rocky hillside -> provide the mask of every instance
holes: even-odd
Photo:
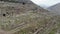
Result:
[[[49,12],[49,11],[42,8],[32,3],[17,3],[5,2],[1,1],[3,2],[0,1],[0,34],[58,34],[56,33],[60,34],[60,15],[56,15],[52,13]],[[30,2],[30,1],[29,0],[29,2]]]
[[[32,11],[37,12],[35,11],[40,12],[47,12],[49,11],[44,11],[46,10],[42,8],[32,3],[33,4],[27,3],[16,3],[4,2],[0,2],[0,11],[1,9],[0,14],[1,15],[5,14],[6,16],[6,14],[9,15],[11,14],[12,16],[15,12],[15,14],[19,14],[24,13],[30,11]]]

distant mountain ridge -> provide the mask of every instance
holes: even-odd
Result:
[[[48,10],[53,12],[57,14],[60,14],[60,3],[57,4],[52,6],[48,8]]]

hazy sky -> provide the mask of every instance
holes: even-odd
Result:
[[[42,6],[40,7],[45,7],[46,8],[54,5],[58,3],[60,3],[60,0],[30,0],[36,4]]]

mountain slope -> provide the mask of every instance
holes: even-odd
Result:
[[[48,10],[46,10],[36,5],[31,2],[31,4],[29,3],[22,3],[24,2],[20,3],[16,3],[4,2],[0,2],[0,11],[1,9],[0,13],[1,15],[9,13],[9,14],[12,13],[10,14],[15,13],[15,14],[18,13],[18,14],[22,12],[23,13],[27,11],[31,11],[44,12],[48,12]],[[29,0],[29,2],[30,2],[30,1]]]
[[[52,33],[52,32],[51,32],[54,28],[55,30],[53,32],[53,33],[55,33],[57,32],[55,31],[57,30],[58,32],[57,28],[59,28],[60,30],[59,26],[60,28],[60,19],[59,21],[60,17],[59,15],[57,15],[53,14],[49,12],[49,11],[42,8],[32,3],[24,3],[26,4],[22,3],[16,3],[4,2],[0,2],[0,34],[44,34],[45,33],[46,34]],[[28,2],[30,2],[29,0]],[[55,27],[56,25],[57,27]],[[47,32],[48,32],[49,33],[47,33]],[[43,32],[43,33],[42,33],[42,32]]]
[[[60,3],[57,4],[52,6],[47,9],[53,12],[53,13],[60,14]]]

